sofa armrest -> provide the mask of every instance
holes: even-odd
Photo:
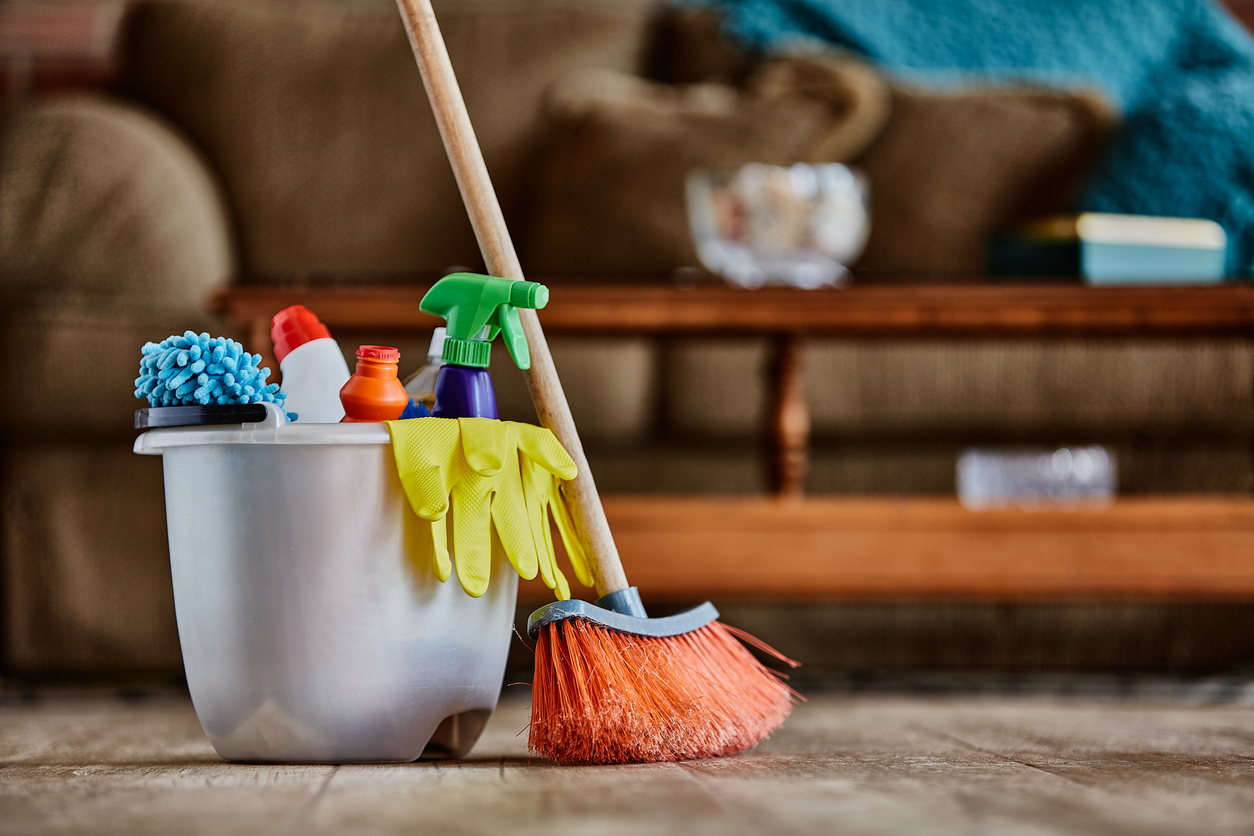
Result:
[[[190,328],[217,330],[204,310],[211,289],[231,277],[234,261],[228,211],[210,172],[188,143],[154,115],[122,103],[92,98],[54,101],[12,114],[0,127],[0,384],[9,395],[0,404],[0,429],[9,441],[70,436],[78,439],[131,433],[134,384],[142,343]]]
[[[181,304],[199,308],[211,288],[227,279],[234,269],[228,212],[211,173],[190,145],[159,117],[128,104],[95,98],[62,99],[16,112],[0,128],[0,296],[73,293],[102,298]]]

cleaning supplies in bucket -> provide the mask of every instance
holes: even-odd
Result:
[[[340,391],[349,378],[349,370],[341,351],[326,325],[307,307],[298,304],[286,307],[272,317],[271,332],[275,356],[282,374],[281,391],[286,394],[285,407],[305,423],[337,423],[345,415],[339,396]]]
[[[556,563],[550,527],[555,522],[580,579],[590,580],[557,480],[575,476],[575,465],[548,429],[481,418],[290,424],[277,404],[263,402],[260,415],[238,414],[243,423],[151,429],[135,440],[136,453],[162,456],[175,608],[189,690],[202,726],[217,751],[228,760],[331,763],[414,760],[431,744],[457,756],[466,755],[497,703],[510,642],[518,578],[540,576],[565,599],[570,589]],[[395,349],[364,348],[365,359],[395,365]],[[196,409],[231,409],[217,403]],[[455,566],[460,583],[448,583]],[[167,365],[180,369],[177,353]]]
[[[414,514],[402,488],[387,427],[383,423],[288,424],[274,404],[265,404],[266,419],[256,423],[149,430],[135,440],[136,453],[162,456],[175,613],[188,685],[200,724],[220,755],[230,761],[299,763],[406,762],[418,758],[430,744],[454,756],[465,756],[497,704],[512,636],[519,577],[501,553],[493,555],[489,589],[479,598],[471,597],[455,582],[441,583],[416,544],[429,525]]]

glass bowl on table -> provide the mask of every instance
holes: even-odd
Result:
[[[869,187],[864,174],[838,163],[810,165],[801,162],[788,167],[751,163],[734,172],[695,170],[686,179],[686,201],[689,224],[697,253],[704,267],[739,287],[791,286],[809,289],[840,286],[848,282],[848,267],[864,249],[870,229]]]

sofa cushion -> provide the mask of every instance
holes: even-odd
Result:
[[[930,438],[1056,438],[1080,441],[1087,437],[1118,435],[1164,438],[1187,435],[1248,439],[1254,435],[1254,343],[1240,339],[1188,340],[868,340],[817,338],[807,341],[802,354],[813,436],[821,442],[863,437],[924,440]],[[763,433],[771,393],[765,382],[770,360],[769,344],[763,339],[687,339],[674,341],[663,359],[665,431],[685,437],[728,441],[753,439]]]
[[[815,445],[807,490],[819,493],[951,493],[956,457],[963,447],[979,444],[1105,443],[1114,447],[1119,462],[1121,489],[1136,492],[1242,492],[1254,488],[1254,465],[1249,455],[1254,428],[1254,343],[1241,339],[1187,340],[843,340],[818,338],[807,341],[802,356]],[[677,339],[661,354],[661,435],[685,443],[749,447],[764,436],[771,396],[766,377],[771,358],[768,340],[743,339]]]
[[[0,429],[7,441],[70,438],[81,441],[134,438],[134,409],[149,405],[133,396],[143,344],[189,329],[221,334],[225,326],[196,308],[194,303],[180,306],[120,298],[106,299],[68,293],[27,299],[0,312],[0,384],[8,394],[0,403]]]
[[[604,494],[762,494],[769,489],[765,457],[756,445],[695,444],[688,441],[680,443],[653,443],[629,450],[591,449],[587,455],[599,490]]]
[[[1254,432],[1254,343],[1238,339],[1192,340],[914,340],[814,340],[805,352],[807,388],[816,438],[837,438],[873,432],[885,437],[1036,437],[1078,441],[1101,435],[1157,437],[1188,435],[1249,438]]]
[[[750,162],[781,164],[845,160],[859,153],[874,140],[888,116],[888,87],[871,69],[855,59],[821,54],[778,59],[761,67],[742,90],[724,84],[666,85],[611,72],[585,73],[565,78],[552,89],[546,108],[548,125],[530,184],[532,208],[522,232],[524,261],[542,273],[667,274],[676,267],[698,265],[685,209],[685,178],[693,169],[734,170]]]
[[[986,88],[963,91],[924,90],[899,87],[893,91],[892,115],[881,137],[857,163],[871,180],[872,222],[867,247],[855,266],[857,272],[904,274],[980,274],[986,271],[986,246],[991,233],[1035,214],[1062,211],[1114,122],[1108,106],[1096,94]]]
[[[589,447],[597,450],[634,448],[648,442],[656,430],[658,358],[661,352],[657,341],[644,337],[555,337],[548,342],[581,439]],[[538,422],[524,378],[498,341],[493,349],[493,373],[502,419]]]
[[[6,669],[20,673],[176,672],[181,665],[165,531],[161,460],[133,455],[128,441],[103,446],[72,443],[18,445],[6,448],[0,490],[0,544],[4,554],[3,599]]]
[[[663,396],[665,427],[668,433],[682,438],[724,443],[749,441],[759,438],[764,433],[772,394],[768,381],[772,346],[766,338],[703,338],[673,340],[664,354]]]
[[[195,140],[225,182],[240,233],[243,268],[248,275],[298,273],[314,281],[330,273],[340,282],[377,272],[441,271],[452,265],[476,265],[480,260],[395,3],[390,0],[193,2],[139,3],[129,27],[126,74],[133,93],[168,114]],[[651,0],[444,0],[433,4],[486,160],[509,220],[519,216],[517,183],[532,135],[542,90],[556,78],[583,67],[635,68]]]

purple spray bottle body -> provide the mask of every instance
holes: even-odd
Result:
[[[452,418],[471,417],[498,418],[494,389],[488,368],[465,367],[446,363],[438,372],[435,387],[435,404],[431,414],[435,417]]]

